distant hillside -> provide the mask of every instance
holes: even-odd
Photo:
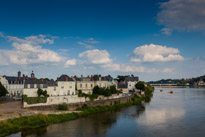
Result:
[[[188,85],[193,86],[205,86],[205,74],[204,76],[196,77],[197,78],[183,79],[164,79],[157,81],[151,81],[147,83],[151,84],[176,84],[180,86],[184,86]]]

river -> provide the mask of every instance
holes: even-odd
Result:
[[[156,88],[154,95],[151,102],[145,104],[137,105],[126,108],[120,110],[91,115],[90,116],[58,124],[55,124],[40,128],[31,130],[26,130],[10,136],[12,137],[16,137],[20,136],[25,137],[33,137],[37,136],[46,137],[205,137],[205,89],[201,88]],[[171,94],[168,92],[172,89],[175,93]],[[164,90],[160,93],[160,89]]]

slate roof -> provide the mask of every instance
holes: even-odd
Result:
[[[26,80],[25,83],[26,84],[47,84],[49,82],[45,80],[44,81],[35,79],[28,79],[30,80]]]
[[[23,77],[17,78],[19,77],[9,76],[2,76],[5,77],[7,79],[9,84],[19,84],[23,84],[24,78]],[[13,82],[14,82],[15,83],[13,83]]]
[[[139,81],[139,78],[137,77],[131,76],[129,76],[125,78],[125,81]]]
[[[58,86],[58,84],[53,80],[49,81],[48,80],[48,84],[49,88],[51,86]]]
[[[94,75],[90,77],[82,77],[75,79],[78,81],[99,81],[100,79],[101,76],[101,81],[112,81],[113,79],[110,75],[106,76]],[[91,79],[91,77],[92,77],[92,78]]]
[[[75,81],[73,79],[66,75],[62,75],[56,80],[58,81]],[[66,80],[66,79],[67,79],[68,80]]]

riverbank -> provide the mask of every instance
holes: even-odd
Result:
[[[76,110],[81,111],[80,113],[76,113],[56,114],[46,114],[48,115],[41,114],[29,116],[25,116],[18,118],[5,120],[0,122],[0,137],[3,136],[4,136],[21,131],[22,130],[28,129],[32,129],[48,125],[65,121],[77,119],[77,118],[87,116],[92,114],[97,113],[108,111],[116,110],[123,107],[130,106],[143,101],[150,100],[152,96],[151,94],[148,95],[144,97],[139,97],[135,96],[130,100],[125,103],[116,102],[115,104],[111,105],[102,106],[90,107],[84,106]]]

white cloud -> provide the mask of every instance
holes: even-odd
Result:
[[[159,31],[162,31],[160,32],[166,35],[171,35],[172,31],[170,28],[163,28]]]
[[[98,41],[97,41],[93,38],[89,38],[88,40],[84,41],[85,42],[93,44],[96,44],[100,42]]]
[[[2,57],[5,59],[1,60],[0,59],[0,64],[5,64],[5,60],[7,63],[8,64],[25,64],[44,63],[52,63],[59,62],[63,60],[63,57],[60,56],[55,52],[51,50],[42,48],[39,44],[43,44],[47,43],[51,44],[53,43],[53,39],[47,39],[45,35],[41,35],[35,36],[26,37],[23,39],[22,39],[15,37],[2,35],[2,37],[6,38],[10,41],[12,42],[13,49],[9,50],[0,50],[0,57]]]
[[[41,34],[37,36],[32,36],[26,37],[23,39],[22,39],[15,37],[11,36],[7,36],[7,37],[10,41],[27,44],[35,44],[33,45],[41,44],[50,43],[48,44],[53,44],[54,40],[54,37],[50,38],[52,39],[46,38],[48,36],[44,35],[41,35]]]
[[[174,69],[172,68],[165,68],[161,71],[164,73],[169,73],[173,72]]]
[[[97,41],[93,38],[89,38],[88,40],[84,40],[82,43],[82,41],[78,41],[77,44],[81,45],[85,48],[90,49],[94,48],[94,46],[89,44],[96,44],[100,42],[98,41]]]
[[[168,2],[164,2],[160,4],[160,8],[162,9],[158,14],[158,16],[157,16],[159,24],[164,25],[167,29],[171,30],[190,31],[205,31],[205,1],[203,0],[169,0]],[[170,32],[166,30],[162,30],[166,33],[168,32],[168,33]]]
[[[124,72],[145,72],[145,68],[143,67],[131,66],[123,64],[104,64],[106,65],[102,65],[101,67],[109,71],[113,71]]]
[[[67,60],[65,64],[64,63],[64,67],[68,67],[77,65],[77,60],[75,59],[70,59],[72,60]]]
[[[134,55],[131,59],[132,62],[161,62],[178,61],[182,61],[184,58],[180,55],[178,54],[180,53],[178,49],[174,48],[170,48],[165,46],[151,44],[149,45],[145,45],[138,47],[136,47],[134,51]]]
[[[110,55],[106,50],[102,50],[95,49],[91,50],[88,50],[79,54],[79,57],[86,59],[87,62],[94,64],[103,64],[110,63],[113,61],[110,59]]]
[[[76,43],[80,45],[81,45],[85,48],[89,49],[93,48],[93,46],[80,41]]]

